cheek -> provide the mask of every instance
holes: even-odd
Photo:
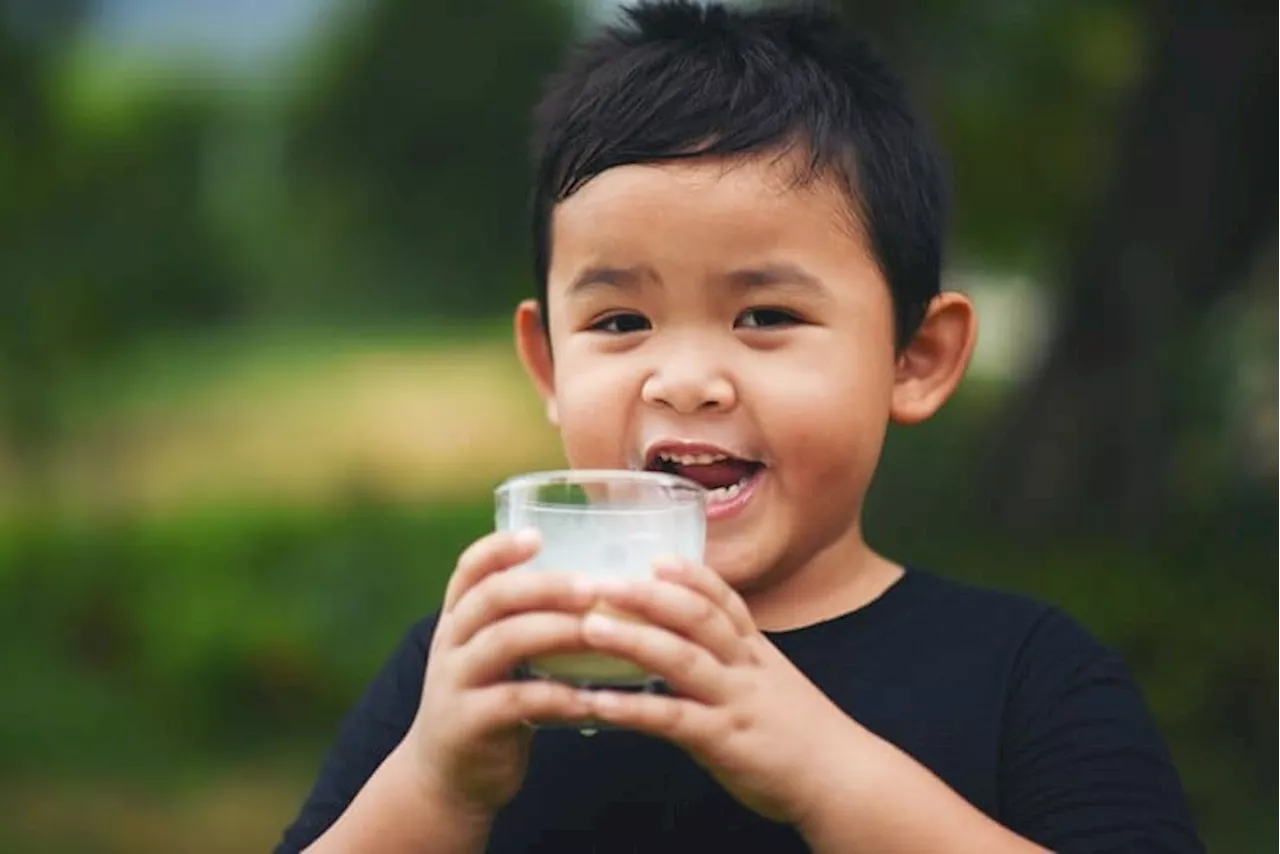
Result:
[[[573,362],[567,360],[557,367],[556,398],[563,447],[567,460],[573,468],[616,467],[627,462],[619,456],[624,453],[630,412],[639,394],[635,383],[617,369],[617,365],[607,366],[598,358]]]
[[[826,368],[793,372],[786,383],[775,383],[764,413],[757,409],[758,418],[767,423],[766,432],[772,453],[778,456],[796,480],[803,480],[812,488],[810,481],[822,480],[829,488],[834,482],[857,486],[867,479],[877,460],[883,443],[891,403],[892,379],[890,371],[877,364],[867,370],[834,370],[828,361]]]

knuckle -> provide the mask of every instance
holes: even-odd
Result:
[[[686,717],[683,705],[675,702],[659,705],[660,710],[659,714],[665,726],[673,730],[679,730],[685,722]]]
[[[540,651],[541,648],[555,643],[563,632],[563,627],[556,621],[549,619],[550,615],[534,614],[518,614],[491,624],[487,634],[486,644],[502,654],[510,655],[514,654],[525,655]]]
[[[510,702],[513,707],[519,707],[525,715],[532,715],[543,714],[554,707],[557,698],[556,685],[548,681],[540,680],[523,682],[516,687],[520,689]]]
[[[509,613],[535,607],[548,601],[553,601],[559,588],[556,583],[539,573],[505,572],[491,577],[490,594],[491,607]]]
[[[681,672],[691,672],[695,668],[702,663],[702,654],[700,649],[687,642],[679,645],[676,651],[675,658],[675,663]]]
[[[532,683],[512,682],[506,682],[501,685],[496,697],[497,705],[502,709],[516,710],[522,707],[522,701],[527,695],[527,688]]]
[[[557,685],[549,681],[538,680],[533,682],[527,683],[530,689],[529,696],[530,703],[538,707],[545,707],[553,703],[556,697],[556,691]]]
[[[745,710],[740,708],[736,708],[727,714],[727,718],[723,726],[723,731],[729,734],[747,732],[753,729],[755,725],[754,715]]]
[[[485,644],[490,647],[505,650],[516,644],[522,635],[523,621],[516,619],[507,619],[491,623],[485,639]]]
[[[716,610],[712,603],[708,599],[699,596],[695,598],[692,608],[692,616],[694,621],[699,624],[703,624],[709,621],[715,616]]]
[[[710,592],[710,598],[723,610],[731,612],[734,608],[736,595],[732,589],[721,579],[717,576],[716,583],[712,585]]]
[[[507,595],[500,582],[501,576],[491,576],[476,587],[474,591],[475,603],[480,611],[491,619],[505,609]]]
[[[568,589],[568,580],[556,574],[544,573],[529,573],[517,580],[522,598],[528,599],[531,604],[544,605],[555,603],[564,597]]]
[[[545,580],[537,579],[542,582],[540,589],[543,596],[547,601],[566,605],[579,602],[583,597],[581,581],[566,573],[557,573],[546,577]]]

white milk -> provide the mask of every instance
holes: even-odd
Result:
[[[514,530],[532,526],[541,532],[543,545],[539,553],[519,569],[530,571],[572,572],[595,577],[651,578],[653,561],[663,555],[676,555],[692,561],[703,561],[706,531],[705,513],[699,505],[687,503],[630,508],[556,505],[513,502],[506,509],[506,519],[499,519],[499,526]],[[596,652],[545,656],[529,662],[530,670],[535,674],[578,684],[640,685],[648,681],[648,673],[630,662]]]

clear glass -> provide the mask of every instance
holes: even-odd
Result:
[[[579,573],[594,576],[651,577],[653,560],[664,555],[677,555],[696,562],[704,559],[706,528],[706,492],[699,484],[668,474],[635,471],[571,470],[527,474],[507,480],[495,491],[496,525],[499,530],[539,529],[543,543],[539,554],[518,569],[528,571]],[[642,691],[664,691],[662,682],[630,662],[598,653],[548,655],[525,663],[517,675],[521,678],[549,678],[577,686]]]

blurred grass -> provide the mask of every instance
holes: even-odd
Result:
[[[199,783],[158,786],[119,785],[105,786],[95,780],[0,786],[0,850],[30,854],[132,854],[143,851],[178,851],[193,854],[234,854],[269,851],[281,834],[283,817],[293,812],[305,793],[306,778],[293,767],[248,764],[211,773],[206,770]]]
[[[484,492],[512,470],[559,465],[558,435],[545,423],[539,401],[525,380],[509,338],[488,327],[392,328],[329,338],[321,329],[214,337],[145,347],[70,384],[57,401],[61,434],[47,464],[47,487],[61,508],[92,514],[168,513],[195,505],[270,501],[307,505],[340,499],[348,489],[370,488],[409,500]],[[23,496],[5,487],[4,443],[0,440],[0,512],[20,513]]]
[[[472,323],[390,322],[351,324],[259,324],[166,335],[158,333],[135,342],[113,358],[73,377],[56,389],[59,407],[70,417],[94,417],[147,410],[159,402],[168,406],[183,405],[229,382],[268,391],[278,378],[319,373],[360,355],[410,352],[419,356],[448,356],[482,342],[494,353],[515,359],[509,323],[505,320]]]

